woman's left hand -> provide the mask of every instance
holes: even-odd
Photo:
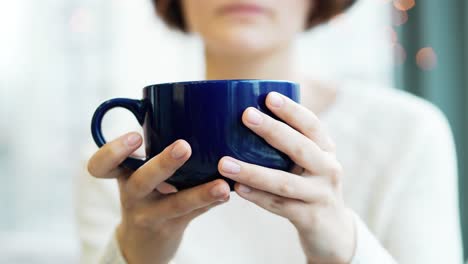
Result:
[[[278,121],[254,108],[248,108],[244,113],[242,119],[244,124],[254,132],[263,138],[273,147],[288,155],[296,164],[295,168],[290,172],[272,169],[243,162],[230,157],[223,157],[218,164],[220,174],[237,182],[235,189],[238,195],[273,213],[288,218],[298,231],[304,252],[309,263],[349,263],[353,256],[355,248],[355,236],[353,216],[348,208],[344,204],[341,187],[342,167],[335,157],[335,147],[329,136],[325,134],[316,115],[307,109],[288,98],[272,91],[267,97],[266,102],[269,109],[285,123]]]

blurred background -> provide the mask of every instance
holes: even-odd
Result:
[[[79,252],[74,220],[72,184],[86,162],[87,149],[94,148],[90,135],[89,126],[92,113],[101,101],[114,97],[140,98],[142,86],[158,82],[203,79],[202,48],[198,39],[169,31],[155,17],[149,0],[132,1],[124,0],[41,0],[17,0],[0,2],[0,178],[0,263],[77,263]],[[456,138],[460,169],[460,189],[462,224],[468,225],[468,178],[466,164],[468,160],[468,94],[467,90],[468,74],[468,3],[464,0],[439,1],[435,0],[360,0],[352,10],[305,34],[297,44],[297,61],[303,69],[318,78],[349,79],[362,79],[409,91],[434,102],[445,112],[450,121]],[[113,120],[128,120],[130,124],[113,131],[118,132],[137,122],[125,111],[114,110],[104,125],[109,127]],[[465,241],[468,241],[468,226],[464,228]]]

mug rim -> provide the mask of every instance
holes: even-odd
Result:
[[[214,80],[199,80],[189,81],[171,82],[161,83],[149,85],[145,86],[144,89],[148,89],[153,87],[162,86],[184,85],[197,84],[209,84],[216,83],[237,82],[249,82],[270,83],[282,83],[297,86],[299,86],[299,83],[287,80],[261,79],[218,79]]]

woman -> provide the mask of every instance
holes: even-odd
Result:
[[[78,213],[85,263],[97,261],[100,255],[101,263],[283,263],[461,263],[454,146],[449,128],[443,115],[431,105],[407,94],[387,89],[375,89],[371,84],[349,81],[330,86],[299,75],[292,62],[292,45],[298,34],[323,22],[350,6],[353,0],[293,0],[289,1],[259,0],[242,1],[228,0],[153,0],[159,15],[170,25],[184,32],[198,33],[204,41],[207,79],[288,79],[301,83],[303,104],[299,105],[278,94],[272,93],[266,98],[267,105],[284,123],[272,119],[254,109],[246,109],[241,121],[274,147],[289,155],[297,167],[290,173],[280,172],[225,157],[218,162],[221,174],[238,182],[232,195],[225,181],[218,180],[181,192],[163,182],[191,156],[191,147],[185,140],[178,140],[134,173],[120,168],[118,164],[142,145],[142,137],[136,133],[129,133],[105,145],[92,156],[88,164],[89,173],[97,178],[117,178],[118,190],[90,177],[80,178]],[[120,193],[121,210],[117,210],[118,198]]]

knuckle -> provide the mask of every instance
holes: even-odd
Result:
[[[120,152],[117,147],[111,144],[107,144],[102,148],[104,148],[103,150],[105,151],[106,155],[107,156],[111,159],[114,160],[118,159],[120,155]]]
[[[291,177],[287,176],[283,176],[281,182],[279,186],[279,192],[281,196],[290,196],[294,192],[293,188],[294,189],[291,182],[292,181]]]
[[[203,194],[198,195],[197,199],[194,199],[192,200],[198,204],[207,204],[211,202],[215,199],[209,190],[206,191],[202,193]],[[218,186],[217,188],[219,188]]]
[[[254,186],[258,186],[259,182],[259,181],[256,176],[255,178],[256,173],[251,171],[245,170],[245,172],[240,175],[239,176],[245,184]],[[261,182],[260,183],[261,185]]]
[[[322,195],[318,196],[315,202],[318,206],[318,207],[325,208],[335,203],[335,199],[332,197],[334,197],[333,190],[329,189],[331,188],[325,188],[327,189],[323,191]]]
[[[285,199],[281,197],[277,196],[272,198],[269,204],[269,207],[274,211],[279,211],[283,208],[285,203]]]
[[[145,180],[142,176],[143,175],[134,175],[132,181],[130,181],[133,186],[132,186],[131,190],[132,190],[137,193],[147,193],[151,190],[148,190],[152,187],[148,184],[147,184]],[[132,179],[132,177],[129,178]]]
[[[265,124],[262,130],[263,137],[266,139],[274,139],[277,134],[280,128],[280,124],[279,121],[277,121],[270,117],[267,117],[265,120]]]
[[[105,145],[104,150],[103,148],[104,156],[112,167],[116,167],[122,162],[125,157],[123,157],[121,151],[116,147],[112,145]]]
[[[149,217],[145,214],[140,213],[133,216],[133,223],[136,227],[141,228],[147,229],[148,228],[152,228],[153,226],[153,219]]]
[[[293,151],[292,151],[295,158],[300,160],[304,160],[306,155],[306,150],[303,145],[297,144],[293,147]]]
[[[197,193],[190,199],[193,206],[197,205],[200,206],[204,206],[213,202],[217,199],[215,198],[217,197],[213,196],[212,189],[214,188],[218,188],[218,192],[219,191],[220,185],[216,184],[211,186],[206,189],[202,190],[202,191]],[[213,187],[214,186],[215,186],[217,187]]]
[[[152,216],[142,212],[134,214],[130,217],[132,225],[138,229],[143,230],[150,231],[150,232],[158,234],[158,236],[162,236],[166,235],[167,238],[170,234],[169,225],[168,227],[167,222],[160,218]]]
[[[312,117],[304,126],[304,134],[309,137],[314,137],[317,133],[319,129],[319,121],[317,117]]]
[[[188,202],[187,200],[188,200],[185,195],[176,195],[172,202],[171,206],[174,211],[180,213],[182,213],[186,211],[187,206]]]
[[[271,137],[277,137],[283,135],[282,131],[283,132],[285,128],[285,124],[281,122],[270,117],[269,120],[269,132]]]
[[[330,162],[330,165],[326,168],[326,172],[331,181],[332,185],[335,186],[339,184],[341,180],[342,172],[343,174],[343,169],[340,163],[336,161]]]
[[[157,169],[161,171],[162,171],[173,174],[172,173],[176,170],[177,165],[176,165],[174,160],[171,158],[169,153],[165,151],[159,155],[157,164],[158,168]]]
[[[252,167],[248,166],[251,164],[242,164],[242,166],[241,173],[240,173],[234,177],[237,177],[242,178],[244,180],[251,181],[253,177],[252,176]],[[255,171],[258,168],[254,168]]]
[[[87,171],[88,169],[89,174],[95,177],[99,176],[97,174],[98,169],[97,171],[96,167],[96,162],[94,158],[91,158],[88,162],[87,167]]]

